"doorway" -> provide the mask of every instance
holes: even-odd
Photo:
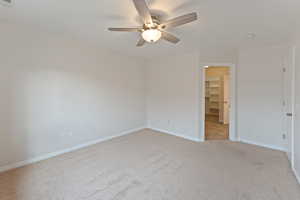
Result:
[[[230,104],[231,106],[230,97],[230,78],[231,76],[230,71],[230,67],[224,66],[204,66],[205,88],[205,140],[229,140],[230,114]]]

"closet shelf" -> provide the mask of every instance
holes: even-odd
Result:
[[[206,113],[209,114],[218,114],[219,110],[219,93],[221,85],[220,83],[220,79],[218,78],[210,78],[205,81],[205,85],[206,93],[205,91],[206,99]]]

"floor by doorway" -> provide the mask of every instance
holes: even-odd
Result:
[[[229,138],[230,109],[230,67],[212,66],[206,66],[205,69],[205,140],[228,140]]]

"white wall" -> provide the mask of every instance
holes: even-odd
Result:
[[[14,26],[1,24],[0,51],[0,97],[0,166],[35,157],[51,152],[57,151],[97,139],[109,137],[131,129],[145,126],[147,121],[149,127],[178,135],[195,140],[200,140],[200,104],[198,100],[201,93],[200,88],[201,80],[199,54],[193,53],[152,61],[144,68],[145,63],[101,50],[70,38],[63,37],[59,35],[30,30]],[[238,87],[238,134],[242,140],[281,149],[285,148],[282,138],[282,78],[281,73],[283,63],[288,51],[286,47],[241,50],[239,55],[237,89]],[[295,145],[296,167],[300,171],[299,145]],[[300,141],[299,128],[296,121],[296,132],[295,141]]]
[[[300,37],[296,45],[296,78],[295,87],[296,85],[295,92],[296,99],[295,114],[295,122],[294,141],[294,167],[296,172],[298,176],[298,180],[300,183]]]
[[[140,62],[134,59],[108,53],[75,40],[60,36],[53,33],[49,34],[38,30],[30,30],[25,27],[1,24],[0,49],[0,97],[0,167],[9,164],[43,155],[52,152],[61,150],[94,140],[113,136],[128,130],[146,126],[145,85],[145,71]]]
[[[282,75],[282,71],[283,65],[286,61],[289,51],[289,47],[268,47],[270,48],[242,49],[239,54],[237,69],[237,120],[236,118],[238,135],[242,141],[256,144],[282,150],[286,150],[286,144],[282,136],[283,132],[282,87],[283,82]],[[200,103],[198,100],[201,93],[200,88],[201,80],[199,55],[195,54],[186,54],[184,55],[171,57],[150,63],[147,69],[147,116],[149,127],[178,135],[192,139],[200,139],[200,134],[201,122],[199,117]]]
[[[200,71],[198,55],[194,53],[184,55],[171,57],[161,60],[154,61],[149,64],[147,70],[147,113],[148,125],[149,127],[182,136],[191,139],[198,140],[200,137],[200,131],[199,127],[200,123],[198,110],[201,102],[197,102],[197,97],[200,93],[196,84],[200,84],[199,76]]]
[[[259,144],[277,149],[286,149],[285,142],[282,137],[283,131],[283,113],[282,109],[283,76],[282,70],[287,58],[289,51],[288,47],[269,47],[265,48],[241,49],[239,56],[237,71],[237,91],[238,95],[237,99],[238,103],[237,113],[238,123],[237,127],[239,136],[242,141]]]

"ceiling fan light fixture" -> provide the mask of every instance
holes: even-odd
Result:
[[[143,31],[142,34],[143,39],[148,42],[151,43],[157,42],[162,36],[162,32],[157,29],[150,29]]]
[[[142,26],[133,28],[108,28],[109,31],[130,32],[140,32],[140,38],[136,46],[139,47],[143,46],[146,42],[150,43],[154,43],[161,39],[171,43],[176,44],[181,40],[170,33],[169,33],[164,30],[169,28],[181,26],[197,20],[197,13],[195,12],[183,15],[167,20],[162,21],[161,16],[154,14],[156,13],[152,13],[148,6],[146,0],[132,0],[142,22]]]

